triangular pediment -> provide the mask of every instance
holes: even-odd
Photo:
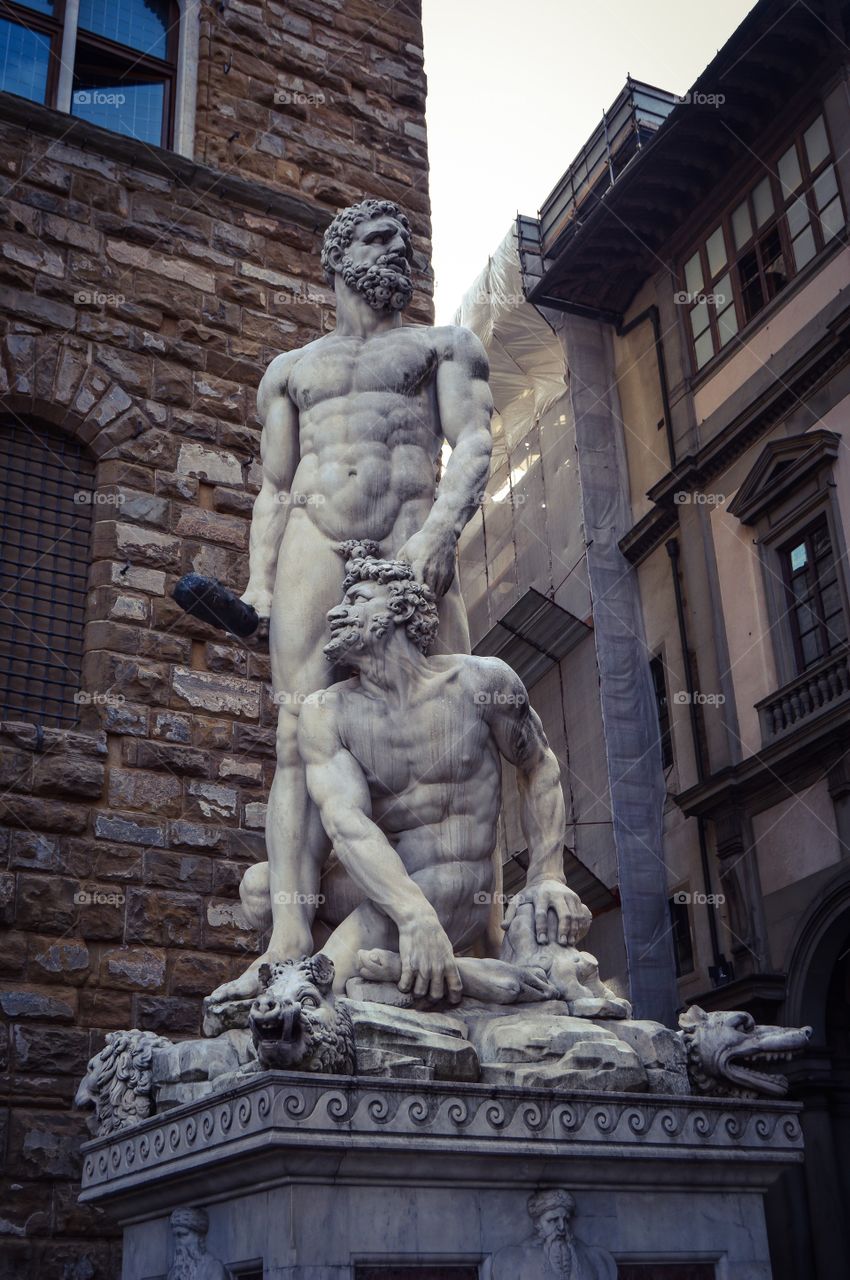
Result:
[[[785,497],[813,472],[832,462],[838,454],[840,436],[833,432],[820,429],[789,437],[773,440],[764,448],[727,509],[745,524],[752,524],[767,510]]]

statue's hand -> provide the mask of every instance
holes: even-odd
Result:
[[[429,915],[399,927],[399,951],[401,959],[401,976],[398,986],[403,993],[412,990],[415,997],[428,995],[435,1000],[442,999],[445,993],[454,1004],[462,998],[462,985],[451,942],[436,917]]]
[[[242,602],[253,607],[256,611],[260,619],[267,619],[270,617],[273,597],[270,591],[262,589],[250,589],[249,587],[241,597]]]
[[[438,599],[444,595],[450,586],[455,575],[456,552],[456,542],[453,535],[449,534],[436,538],[421,530],[405,543],[398,553],[398,558],[410,565],[417,580],[430,587]]]
[[[575,946],[586,935],[592,920],[592,914],[584,905],[576,893],[559,880],[548,878],[528,885],[511,900],[502,927],[507,930],[521,905],[529,904],[533,907],[536,939],[542,945],[556,941],[563,946]],[[554,928],[550,913],[554,913],[558,925]]]

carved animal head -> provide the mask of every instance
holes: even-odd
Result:
[[[261,1067],[338,1074],[352,1074],[355,1068],[354,1030],[348,1010],[336,1004],[332,991],[334,963],[322,953],[314,957],[262,966],[258,973],[263,990],[250,1009],[250,1028]]]
[[[152,1066],[154,1050],[170,1048],[168,1040],[152,1032],[135,1030],[114,1031],[107,1034],[104,1048],[89,1061],[86,1074],[79,1086],[75,1098],[75,1106],[92,1108],[93,1114],[88,1120],[90,1131],[97,1136],[104,1136],[118,1131],[150,1115],[152,1110]]]
[[[748,1097],[763,1095],[782,1098],[788,1090],[788,1079],[781,1074],[759,1070],[756,1066],[790,1058],[804,1048],[811,1035],[812,1027],[786,1028],[756,1024],[751,1015],[740,1011],[715,1011],[707,1013],[695,1004],[679,1017],[679,1023],[687,1054],[688,1072],[695,1091],[702,1094]]]

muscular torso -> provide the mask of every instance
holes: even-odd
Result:
[[[336,726],[341,740],[362,768],[370,791],[373,818],[396,848],[410,874],[437,863],[479,863],[488,876],[501,802],[501,764],[499,750],[485,716],[485,706],[476,699],[474,660],[454,656],[423,661],[423,676],[410,703],[396,707],[365,695],[354,681],[336,687]]]
[[[292,500],[332,540],[365,536],[395,547],[421,527],[434,501],[441,439],[435,387],[436,367],[452,330],[412,327],[392,329],[365,339],[331,334],[308,346],[290,369],[287,392],[298,410],[300,459],[291,489]]]

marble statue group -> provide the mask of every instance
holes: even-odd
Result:
[[[262,956],[204,1000],[204,1038],[173,1042],[149,1030],[113,1030],[90,1063],[75,1100],[92,1111],[91,1128],[104,1142],[187,1103],[189,1138],[198,1133],[192,1110],[224,1098],[217,1132],[230,1132],[229,1090],[236,1089],[246,1124],[251,1077],[270,1071],[343,1077],[360,1087],[372,1076],[439,1091],[447,1081],[503,1092],[488,1116],[512,1115],[523,1090],[537,1090],[528,1117],[544,1098],[636,1094],[782,1098],[788,1081],[763,1065],[801,1050],[811,1030],[758,1026],[748,1014],[690,1008],[676,1029],[632,1018],[629,1000],[602,981],[595,957],[581,948],[592,915],[564,878],[566,818],[559,765],[519,676],[498,658],[473,656],[456,569],[458,538],[482,499],[490,468],[492,403],[485,352],[475,335],[460,326],[404,326],[401,314],[412,293],[413,242],[407,218],[392,201],[368,199],[339,213],[325,234],[321,260],[336,299],[337,329],[272,361],[259,386],[263,473],[250,527],[250,578],[241,600],[217,581],[190,574],[176,586],[175,600],[204,620],[244,636],[268,619],[273,688],[279,714],[266,832],[267,860],[248,869],[239,890],[246,921],[269,934]],[[574,1233],[575,1197],[545,1179],[525,1201],[533,1230],[521,1241],[491,1250],[487,1280],[613,1280],[617,1263],[605,1249],[584,1244]],[[169,1280],[225,1280],[228,1270],[206,1246],[207,1212],[189,1205],[172,1213]],[[528,863],[526,883],[504,911],[498,839],[504,762],[514,768]],[[379,1120],[396,1114],[401,1094],[368,1109]],[[411,1104],[416,1124],[433,1109],[418,1096]],[[342,1094],[327,1103],[336,1117]]]

